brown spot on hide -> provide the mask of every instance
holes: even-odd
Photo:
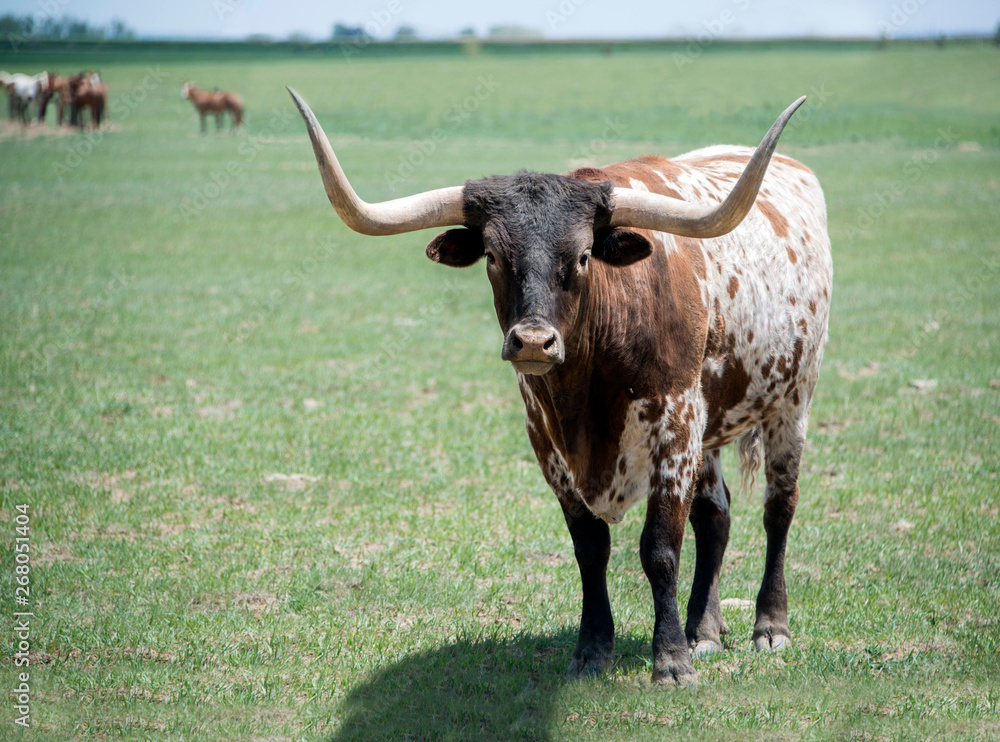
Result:
[[[810,301],[808,306],[811,313],[815,316],[817,313],[817,306],[815,301]]]
[[[763,377],[768,377],[775,362],[775,358],[771,356],[763,363],[761,370]]]
[[[716,298],[714,304],[715,319],[713,324],[708,329],[705,352],[705,357],[717,357],[723,354],[726,350],[724,340],[727,337],[726,332],[726,323],[721,311],[718,298]]]
[[[639,421],[650,425],[653,425],[662,418],[665,410],[665,405],[662,399],[656,398],[646,400],[646,403],[640,411],[638,415]]]
[[[800,319],[797,325],[803,335],[808,335],[808,324],[804,318]]]
[[[793,356],[791,372],[793,376],[797,376],[799,371],[800,363],[803,354],[804,346],[803,340],[801,337],[796,339],[793,350]]]
[[[630,179],[641,182],[652,192],[683,200],[683,196],[669,184],[676,181],[682,169],[665,157],[647,155],[635,159],[608,165],[602,168],[581,168],[570,173],[567,177],[594,182],[612,181],[618,187],[630,187]],[[662,173],[662,177],[656,173]]]
[[[721,431],[727,412],[744,400],[751,380],[739,358],[728,358],[722,373],[719,377],[707,371],[702,372],[702,386],[708,406],[708,419],[704,437],[709,439]]]
[[[728,292],[731,299],[734,298],[739,289],[739,281],[736,276],[732,276],[729,281],[728,286]]]
[[[780,238],[786,238],[788,235],[788,222],[775,206],[768,201],[762,200],[758,200],[757,205],[760,210],[770,222],[775,233]]]
[[[797,302],[796,298],[794,296],[790,296],[788,299],[789,304],[793,306],[795,306]]]
[[[798,259],[796,252],[790,247],[786,248],[789,259],[792,264],[796,264]]]
[[[705,165],[709,165],[715,162],[736,162],[744,165],[749,162],[750,157],[746,155],[742,155],[731,153],[726,153],[689,160],[692,164]]]
[[[583,167],[575,170],[567,174],[567,177],[579,180],[594,182],[604,182],[610,180],[606,173],[601,169],[590,167]]]
[[[807,166],[791,158],[784,156],[775,154],[771,159],[775,162],[810,173],[813,173]]]

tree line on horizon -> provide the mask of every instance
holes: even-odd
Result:
[[[108,26],[93,25],[87,21],[66,15],[60,17],[50,16],[35,17],[31,15],[20,16],[13,14],[0,15],[0,40],[82,40],[91,41],[112,40],[121,41],[134,40],[136,36],[134,30],[118,19],[113,19]]]
[[[121,19],[113,19],[107,26],[94,24],[72,16],[17,15],[9,13],[0,17],[0,40],[9,41],[16,46],[18,42],[35,41],[132,41],[138,38],[136,32]],[[481,38],[474,27],[464,28],[454,37],[459,40],[538,41],[544,39],[544,33],[538,29],[514,24],[492,26]],[[339,22],[333,25],[328,41],[367,44],[377,40],[366,26]],[[392,37],[392,41],[413,42],[422,40],[412,25],[399,25]],[[289,42],[306,45],[318,42],[315,38],[300,32],[293,32],[286,38]],[[266,34],[252,34],[244,40],[253,43],[271,43],[280,40]],[[1000,24],[998,24],[992,40],[1000,47]],[[879,45],[888,46],[889,39],[884,33]],[[946,38],[943,34],[938,40],[940,45]]]

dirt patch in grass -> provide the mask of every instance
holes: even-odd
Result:
[[[275,593],[254,591],[252,592],[239,592],[232,594],[209,593],[197,596],[192,600],[191,609],[196,612],[218,612],[233,609],[244,609],[256,615],[271,614],[276,608],[278,599]]]
[[[282,487],[287,490],[294,491],[305,489],[309,484],[320,481],[321,477],[300,473],[293,473],[289,474],[279,473],[271,473],[263,477],[263,482]]]
[[[81,130],[66,126],[53,128],[46,124],[34,122],[25,125],[15,121],[4,120],[0,122],[0,141],[15,140],[31,140],[43,137],[63,137],[79,134]]]
[[[242,406],[242,401],[238,399],[234,399],[220,404],[203,406],[196,410],[196,414],[199,418],[208,419],[225,420],[231,417],[234,412]]]
[[[35,566],[46,566],[55,563],[79,563],[83,561],[82,559],[71,552],[64,544],[45,543],[38,547],[34,560]]]

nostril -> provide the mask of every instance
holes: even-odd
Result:
[[[543,346],[543,349],[546,351],[552,350],[556,343],[556,337],[554,336],[550,336]]]
[[[524,345],[520,338],[516,334],[515,333],[511,339],[511,345],[512,349],[516,352],[523,350]]]

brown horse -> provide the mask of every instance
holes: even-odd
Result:
[[[242,121],[243,103],[240,96],[232,92],[215,90],[210,91],[199,88],[189,82],[183,82],[181,93],[182,98],[191,100],[200,115],[202,133],[206,133],[206,113],[213,113],[216,119],[217,131],[221,130],[223,113],[228,110],[232,116],[232,130],[235,131]]]
[[[39,108],[38,115],[39,121],[45,122],[47,106],[54,96],[58,96],[57,107],[57,125],[62,126],[64,119],[66,104],[71,102],[71,98],[69,86],[70,78],[60,76],[53,72],[48,72],[48,84],[39,97]]]
[[[84,123],[82,114],[84,108],[90,108],[91,116],[91,125],[95,128],[100,127],[106,105],[108,92],[106,87],[96,72],[88,72],[71,77],[68,82],[69,96],[71,104],[70,117],[70,123],[83,129]]]

